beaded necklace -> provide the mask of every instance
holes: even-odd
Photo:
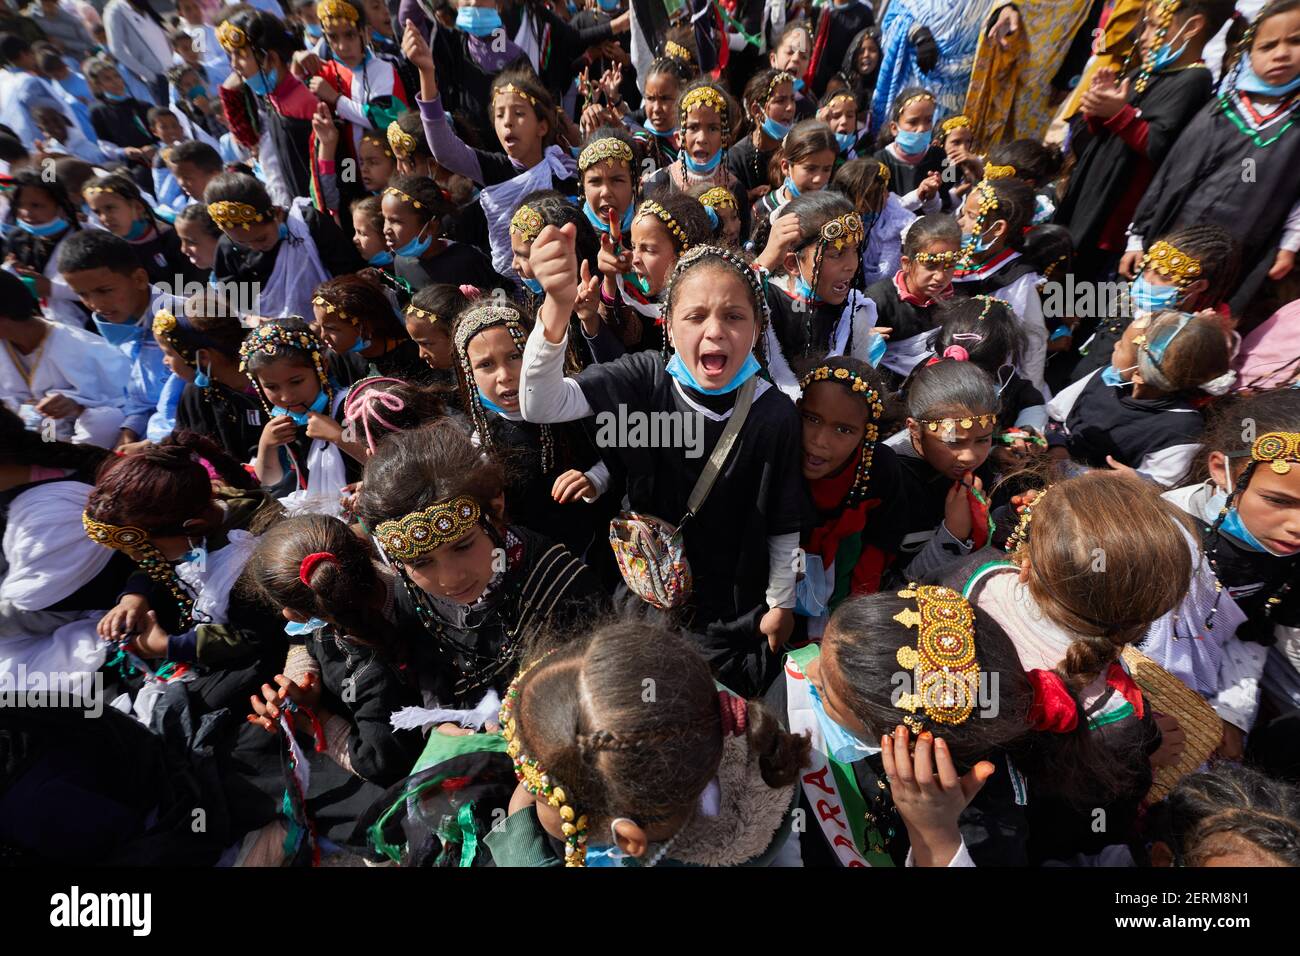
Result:
[[[1257,148],[1265,148],[1278,141],[1294,124],[1294,115],[1297,105],[1300,105],[1300,94],[1296,95],[1280,106],[1271,119],[1263,121],[1243,94],[1235,91],[1230,95],[1226,93],[1220,95],[1219,100],[1225,114],[1240,133],[1250,139]],[[1277,134],[1266,140],[1262,140],[1262,128],[1279,122],[1283,116],[1287,118]],[[1260,125],[1259,129],[1253,128],[1238,108],[1238,102]]]

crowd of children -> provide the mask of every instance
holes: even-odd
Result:
[[[1300,0],[1249,3],[1249,19],[1228,0],[748,2],[262,0],[256,3],[111,1],[102,16],[74,0],[39,0],[25,29],[0,34],[0,534],[0,685],[48,696],[48,707],[1,707],[0,847],[4,856],[40,862],[502,866],[1300,866],[1300,129]]]

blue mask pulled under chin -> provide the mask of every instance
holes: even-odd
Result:
[[[539,295],[543,294],[543,288],[540,282],[534,278],[525,278],[521,277],[522,281],[527,289],[534,294]]]
[[[371,341],[362,337],[358,337],[352,346],[346,351],[349,353],[360,353],[371,346]]]
[[[666,372],[683,385],[705,395],[721,395],[730,393],[738,388],[762,368],[751,351],[741,368],[731,382],[721,388],[711,389],[700,385],[677,353],[673,354],[666,366]]]
[[[687,152],[683,151],[682,156],[685,166],[689,171],[698,175],[706,175],[711,173],[716,170],[722,161],[724,150],[720,147],[711,159],[702,164],[695,162]]]
[[[478,394],[479,400],[484,407],[504,417],[509,414],[506,410],[488,398],[480,391]]]
[[[1284,96],[1300,88],[1300,74],[1285,84],[1269,84],[1256,74],[1250,61],[1250,56],[1247,54],[1242,56],[1238,74],[1235,85],[1237,90],[1260,95],[1279,96]]]
[[[840,153],[846,153],[855,145],[857,138],[855,133],[849,132],[847,133],[836,133],[835,136],[839,149]]]
[[[1125,380],[1122,376],[1122,371],[1126,371],[1131,369],[1120,370],[1111,365],[1102,370],[1101,377],[1104,384],[1114,387],[1121,387],[1132,385],[1133,381]]]
[[[296,636],[314,631],[327,626],[326,622],[320,619],[314,617],[305,622],[301,622],[291,621],[287,622],[284,628],[285,633],[290,636]]]
[[[432,236],[422,238],[418,235],[410,240],[410,241],[394,251],[394,255],[412,258],[419,258],[427,251],[432,242]]]
[[[40,237],[48,237],[56,235],[68,227],[68,221],[60,216],[45,223],[39,224],[32,224],[20,219],[16,219],[16,225],[25,232]]]
[[[1289,557],[1299,552],[1282,552],[1271,549],[1262,543],[1245,525],[1235,504],[1230,508],[1219,525],[1218,530],[1226,534],[1251,551],[1268,554],[1277,557]],[[1210,508],[1221,510],[1227,498],[1226,494],[1220,490],[1210,499]]]
[[[293,412],[279,406],[272,406],[272,416],[288,415],[297,425],[304,426],[308,423],[310,413],[320,413],[324,411],[328,402],[328,397],[323,388],[309,407],[307,412]]]
[[[814,711],[821,731],[825,748],[829,755],[838,762],[846,764],[851,763],[877,752],[878,748],[868,745],[826,715],[824,703],[814,685],[809,681],[809,689]]]
[[[279,85],[278,69],[272,69],[268,71],[262,71],[244,80],[245,84],[255,94],[263,96],[267,95]]]
[[[128,241],[134,241],[140,239],[147,231],[149,227],[149,223],[147,219],[138,219],[133,221],[127,233],[124,238]]]
[[[132,344],[142,341],[144,336],[144,327],[137,322],[118,323],[108,322],[92,317],[95,325],[100,334],[110,345],[117,346]]]
[[[587,219],[598,232],[609,233],[610,228],[607,222],[593,210],[589,203],[584,201],[582,209]],[[633,204],[630,204],[622,217],[620,224],[622,236],[628,236],[634,212]]]
[[[784,181],[783,185],[791,199],[798,198],[801,194],[801,192],[788,175]]]
[[[368,263],[373,266],[380,267],[385,267],[392,264],[394,259],[393,253],[387,249],[373,255],[368,258]]]
[[[319,24],[305,24],[304,29],[306,35],[314,39],[319,39],[324,36],[323,27]]]
[[[795,80],[793,85],[796,92],[802,92],[805,87],[805,80],[801,77],[797,77]]]
[[[772,139],[781,142],[791,129],[790,125],[780,123],[769,116],[766,116],[761,126],[762,132]]]

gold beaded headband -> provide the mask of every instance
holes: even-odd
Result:
[[[194,599],[181,584],[171,564],[150,539],[147,531],[135,526],[123,526],[110,524],[91,518],[88,513],[82,512],[83,527],[88,538],[105,547],[126,553],[150,579],[167,587],[177,602],[181,612],[181,625],[188,628],[192,614]]]
[[[828,109],[841,99],[848,100],[853,103],[856,110],[857,101],[853,94],[846,90],[841,90],[832,95],[827,101],[825,105]]]
[[[433,323],[440,321],[440,317],[435,313],[420,308],[413,305],[408,305],[404,311],[406,315],[411,316]]]
[[[939,253],[919,252],[910,257],[912,261],[925,266],[937,266],[941,268],[954,268],[960,256],[958,251],[948,251]]]
[[[999,179],[1012,178],[1017,175],[1017,171],[1015,167],[1011,165],[1002,165],[990,164],[985,167],[983,179],[991,181]]]
[[[878,394],[868,381],[863,378],[856,372],[847,368],[833,368],[823,365],[812,370],[803,377],[800,383],[801,390],[806,390],[813,382],[832,380],[848,387],[855,393],[864,393],[875,418],[879,418],[883,413],[883,407]]]
[[[216,35],[219,43],[227,52],[233,52],[250,46],[248,35],[239,27],[228,20],[216,27]]]
[[[921,101],[927,101],[936,102],[935,96],[931,93],[927,91],[921,93],[915,94],[909,97],[901,103],[895,115],[900,116],[911,104]]]
[[[674,59],[687,64],[693,64],[694,58],[688,49],[674,41],[669,40],[665,44],[663,50],[663,55],[669,58]]]
[[[913,672],[912,692],[900,695],[896,706],[910,715],[902,719],[917,734],[924,728],[918,710],[933,723],[954,726],[962,725],[973,712],[977,700],[980,671],[975,648],[975,618],[970,604],[952,589],[940,586],[918,586],[914,583],[897,594],[904,599],[916,598],[916,609],[906,608],[894,615],[894,620],[906,628],[917,628],[917,646],[903,645],[897,650],[896,658],[900,666]]]
[[[699,202],[703,205],[714,209],[727,208],[738,211],[738,204],[733,192],[726,187],[718,186],[709,189],[699,197]]]
[[[779,72],[770,80],[763,98],[761,102],[765,104],[771,99],[777,86],[787,82],[793,84],[796,78],[790,73],[786,71]]]
[[[858,213],[850,212],[832,219],[823,225],[820,231],[820,238],[823,243],[833,245],[838,250],[842,249],[845,244],[851,242],[861,243],[865,234],[862,220]]]
[[[388,559],[397,562],[411,562],[444,545],[461,539],[480,522],[481,508],[472,497],[460,496],[402,517],[380,523],[375,530],[375,537]]]
[[[322,389],[332,402],[333,391],[324,362],[325,344],[308,330],[292,330],[274,322],[259,325],[249,333],[241,343],[239,352],[240,358],[239,369],[241,373],[248,374],[250,356],[259,353],[274,357],[281,349],[297,349],[309,353]],[[264,405],[269,409],[271,404],[264,395],[255,375],[249,375]]]
[[[396,158],[407,160],[415,153],[418,145],[417,140],[411,135],[402,130],[398,121],[394,120],[387,126],[387,140]]]
[[[765,327],[770,317],[770,309],[759,273],[744,259],[732,250],[712,245],[697,245],[681,255],[672,269],[662,297],[665,303],[672,301],[672,289],[694,264],[706,258],[719,260],[731,268],[746,282],[757,305],[760,331]],[[665,325],[669,327],[670,314],[665,313]]]
[[[176,334],[178,330],[179,325],[175,315],[169,311],[161,310],[156,312],[152,324],[152,331],[156,338],[165,341],[167,345],[183,357],[189,364],[194,365],[193,357],[187,346],[180,342]]]
[[[465,357],[468,343],[475,335],[500,323],[506,326],[521,353],[527,340],[527,334],[524,328],[521,313],[513,307],[488,305],[474,308],[462,314],[457,321],[454,337],[454,345],[460,356]]]
[[[419,209],[424,208],[423,203],[411,196],[407,193],[395,187],[389,186],[384,189],[383,194],[394,196],[405,202],[410,203],[414,208]]]
[[[544,226],[544,221],[540,213],[531,206],[524,204],[516,210],[510,221],[510,232],[516,234],[525,242],[531,242],[535,240]]]
[[[128,195],[121,187],[110,184],[96,184],[85,186],[83,192],[87,197],[105,193],[117,195],[127,199],[136,199],[137,197]]]
[[[515,712],[519,696],[519,687],[526,674],[535,666],[536,661],[520,671],[508,687],[498,714],[499,731],[507,744],[506,751],[512,761],[517,779],[532,796],[544,798],[548,805],[558,810],[565,842],[565,867],[585,867],[586,859],[588,819],[585,815],[577,813],[565,789],[554,781],[544,767],[535,759],[522,752]]]
[[[249,204],[235,201],[221,200],[207,204],[208,215],[221,230],[228,230],[269,220],[272,215],[271,211],[261,212]]]
[[[512,83],[507,83],[498,87],[493,90],[493,100],[500,96],[507,95],[513,93],[524,99],[535,107],[538,107],[538,99],[532,94]]]
[[[1300,465],[1300,433],[1290,432],[1270,432],[1258,437],[1252,445],[1251,457],[1254,462],[1268,463],[1271,470],[1281,475],[1290,473],[1293,462]]]
[[[388,156],[395,156],[395,152],[388,137],[384,134],[374,130],[367,130],[362,132],[361,136],[361,140],[373,143],[384,151]]]
[[[692,89],[682,98],[679,109],[679,121],[683,123],[690,111],[702,106],[714,110],[722,120],[725,134],[728,121],[727,103],[723,95],[716,89],[711,86],[705,85]]]
[[[655,200],[645,200],[638,209],[636,215],[637,219],[649,215],[659,220],[678,243],[680,252],[684,252],[690,248],[690,242],[685,232],[668,210]]]
[[[869,417],[865,425],[860,457],[846,500],[846,506],[855,506],[867,498],[875,446],[879,436],[878,423],[884,411],[878,391],[856,372],[847,368],[822,365],[805,375],[800,383],[801,392],[805,394],[813,383],[825,381],[838,383],[863,398],[868,407]]]
[[[320,295],[315,295],[312,300],[313,305],[322,308],[328,315],[336,315],[346,321],[357,329],[361,329],[360,320]]]
[[[356,8],[342,0],[321,0],[316,5],[317,16],[322,25],[328,25],[332,23],[342,23],[357,24],[359,20],[359,14]]]
[[[919,424],[925,426],[930,432],[939,433],[946,439],[954,434],[958,426],[965,430],[970,430],[977,425],[981,428],[994,426],[997,417],[994,413],[959,418],[927,419],[919,420]]]
[[[1154,243],[1144,258],[1141,267],[1142,272],[1151,267],[1160,274],[1176,280],[1177,284],[1180,289],[1194,281],[1200,276],[1202,270],[1200,261],[1184,253],[1166,241],[1161,240]]]
[[[983,306],[981,312],[977,318],[977,321],[983,321],[987,316],[992,307],[996,304],[1002,306],[1009,311],[1013,311],[1011,304],[1006,300],[994,296],[981,294],[971,297],[983,302]]]
[[[963,114],[960,114],[944,119],[940,125],[941,133],[945,135],[958,128],[964,127],[973,128],[973,125],[969,117]]]
[[[1021,506],[1017,525],[1013,532],[1009,535],[1005,543],[1005,551],[1010,554],[1016,553],[1027,544],[1032,516],[1033,509],[1039,505],[1050,489],[1049,486],[1038,491],[1031,503]]]
[[[630,168],[634,161],[632,149],[627,143],[615,137],[607,136],[591,142],[583,149],[578,159],[578,168],[580,172],[584,172],[592,166],[603,161],[612,161],[624,163]]]

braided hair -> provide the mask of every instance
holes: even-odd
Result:
[[[1181,303],[1181,307],[1189,311],[1215,307],[1224,302],[1236,287],[1241,267],[1241,245],[1233,235],[1219,225],[1206,223],[1185,226],[1158,238],[1198,261],[1200,268],[1199,278],[1209,283],[1204,291]]]

